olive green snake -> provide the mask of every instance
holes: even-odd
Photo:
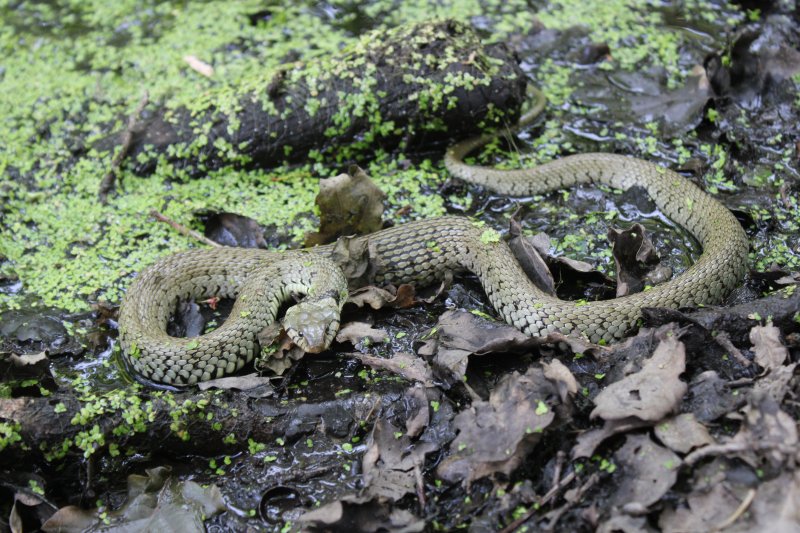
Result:
[[[452,145],[445,155],[445,166],[454,177],[512,196],[529,196],[581,184],[601,184],[625,190],[634,185],[644,187],[662,213],[689,231],[704,248],[697,262],[676,278],[643,292],[609,300],[586,302],[565,301],[549,295],[532,284],[503,240],[483,238],[486,230],[470,219],[452,216],[414,221],[353,239],[370,250],[375,284],[430,284],[453,272],[469,271],[477,275],[492,306],[507,323],[532,336],[543,336],[551,332],[580,332],[593,342],[620,340],[636,323],[645,307],[688,307],[720,302],[742,279],[747,266],[748,240],[738,221],[728,209],[682,176],[666,168],[639,159],[607,153],[591,153],[569,156],[532,168],[509,170],[466,165],[462,158],[494,137],[488,134]],[[281,305],[296,295],[307,295],[303,301],[288,309],[282,325],[299,346],[309,352],[321,352],[334,340],[339,323],[339,312],[347,297],[347,283],[340,269],[331,259],[333,245],[287,252],[225,247],[188,251],[168,256],[141,272],[128,290],[119,313],[120,340],[123,356],[133,371],[152,381],[175,385],[187,385],[233,373],[252,360],[261,351],[256,338],[261,330],[275,321]],[[195,338],[170,337],[165,330],[179,299],[216,297],[237,298],[230,316],[218,329]],[[544,97],[536,90],[537,102],[520,120],[520,127],[532,121],[544,106]]]

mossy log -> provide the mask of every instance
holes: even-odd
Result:
[[[372,32],[335,56],[295,65],[265,75],[258,83],[237,90],[241,94],[231,94],[229,86],[192,107],[162,108],[146,113],[134,128],[128,156],[137,173],[149,173],[158,165],[169,164],[192,175],[229,165],[267,168],[306,158],[345,161],[366,149],[393,148],[401,141],[414,145],[450,138],[462,138],[485,129],[515,121],[525,96],[525,78],[512,51],[504,45],[485,46],[470,27],[451,20],[398,27],[381,33]],[[98,145],[102,150],[118,145],[123,134],[114,134]]]
[[[348,397],[316,402],[288,402],[270,398],[252,398],[238,391],[192,392],[175,393],[155,392],[143,397],[134,392],[120,390],[81,399],[70,393],[55,393],[48,397],[0,399],[0,419],[5,423],[7,449],[0,448],[0,469],[43,457],[51,465],[97,455],[124,453],[155,454],[174,457],[188,454],[215,455],[246,450],[249,441],[272,442],[280,438],[288,443],[314,434],[322,428],[324,434],[333,438],[349,438],[357,428],[359,420],[366,420],[382,405],[399,401],[404,392],[403,386],[394,386],[379,394],[354,394]]]

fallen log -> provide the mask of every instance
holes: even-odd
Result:
[[[318,157],[332,156],[335,161],[345,161],[361,150],[394,147],[402,140],[412,145],[468,135],[516,121],[525,95],[525,78],[512,51],[504,45],[485,46],[469,27],[453,20],[404,26],[367,35],[335,56],[289,66],[267,75],[257,85],[241,89],[241,94],[231,95],[228,87],[191,107],[165,107],[152,111],[133,127],[100,141],[95,148],[110,150],[118,146],[125,134],[129,135],[128,160],[138,174],[152,172],[159,164],[169,164],[192,175],[229,165],[244,167],[274,167],[286,161],[298,161],[311,155]]]
[[[253,398],[239,391],[172,392],[158,391],[139,392],[122,389],[80,397],[70,392],[58,392],[46,397],[29,397],[0,399],[0,445],[0,469],[42,458],[51,464],[74,461],[82,457],[116,455],[120,453],[155,454],[172,457],[197,454],[210,456],[247,450],[249,441],[270,442],[280,439],[288,443],[318,433],[341,439],[349,438],[359,427],[359,421],[366,422],[383,407],[399,400],[405,391],[401,385],[395,385],[378,394],[354,394],[348,397],[314,402],[293,401],[288,402],[273,398]]]

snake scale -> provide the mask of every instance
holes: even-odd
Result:
[[[577,330],[594,342],[619,340],[635,325],[643,307],[686,307],[720,302],[741,280],[747,265],[748,241],[743,229],[729,210],[682,176],[666,168],[639,159],[607,153],[576,154],[529,169],[505,170],[463,164],[463,157],[493,137],[486,134],[451,146],[445,156],[446,167],[453,176],[507,195],[528,196],[582,184],[602,184],[624,190],[635,185],[644,187],[662,213],[692,233],[704,249],[697,262],[678,277],[644,292],[610,300],[587,302],[568,302],[546,294],[531,283],[505,243],[481,238],[484,230],[467,218],[449,216],[412,222],[355,238],[355,244],[367,245],[376,264],[375,283],[426,285],[442,278],[449,272],[470,271],[477,275],[491,304],[507,323],[534,337],[554,331],[565,333]],[[278,309],[295,294],[308,294],[307,298],[287,311],[283,325],[300,347],[314,353],[325,349],[337,333],[339,312],[346,297],[346,282],[340,269],[329,258],[334,248],[330,245],[286,253],[225,247],[183,252],[164,258],[143,271],[128,290],[119,314],[120,339],[123,355],[134,371],[153,381],[176,385],[192,384],[232,373],[251,361],[258,352],[257,333],[277,318]],[[165,333],[169,318],[179,300],[215,296],[237,298],[229,319],[216,331],[194,338],[174,338]],[[520,121],[520,126],[529,123],[544,107],[544,97],[536,90],[537,103]]]

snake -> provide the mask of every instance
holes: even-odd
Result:
[[[541,290],[530,281],[504,240],[493,237],[481,223],[465,217],[449,216],[417,220],[353,238],[351,243],[369,251],[373,283],[378,285],[410,283],[423,287],[465,270],[476,275],[489,302],[503,320],[529,336],[545,336],[552,332],[581,334],[594,343],[619,341],[635,328],[645,307],[685,308],[719,303],[740,283],[747,267],[748,239],[737,219],[725,206],[677,172],[648,161],[614,153],[586,153],[571,155],[529,168],[507,170],[464,163],[465,157],[498,135],[491,132],[456,143],[446,150],[443,163],[452,176],[506,195],[527,197],[584,184],[600,184],[624,191],[635,185],[644,188],[662,213],[694,236],[703,248],[696,263],[677,276],[646,291],[611,299],[585,302],[562,300]],[[276,321],[281,307],[305,294],[305,298],[288,309],[281,325],[300,349],[316,354],[326,349],[336,336],[342,307],[347,299],[347,280],[335,260],[334,244],[287,252],[229,247],[190,250],[167,256],[140,272],[123,298],[118,319],[122,356],[135,373],[148,380],[169,385],[190,385],[236,372],[261,353],[257,334]],[[179,300],[214,297],[236,298],[230,316],[217,330],[192,338],[171,337],[165,329]],[[519,118],[518,129],[532,123],[545,107],[545,97],[536,89],[530,89],[535,103]]]

